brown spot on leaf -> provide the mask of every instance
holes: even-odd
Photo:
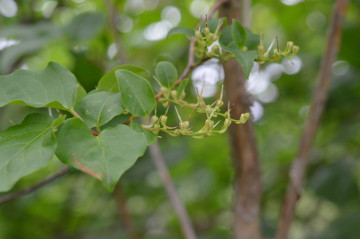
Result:
[[[79,163],[78,160],[74,159],[76,160],[73,160],[74,163],[79,169],[87,174],[92,176],[100,180],[101,180],[101,178],[99,174],[87,167],[86,166]]]

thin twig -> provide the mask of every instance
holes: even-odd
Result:
[[[44,186],[50,183],[56,179],[66,174],[71,170],[69,169],[71,168],[67,167],[63,169],[62,169],[56,173],[48,177],[37,183],[26,188],[2,197],[0,199],[0,205],[8,202],[13,200],[31,193]]]
[[[124,229],[127,233],[129,238],[132,239],[139,239],[141,238],[136,229],[132,215],[129,212],[127,208],[127,200],[125,195],[124,194],[119,180],[116,186],[115,187],[113,194],[117,208],[118,213],[121,221],[121,223]]]
[[[290,172],[290,181],[284,201],[279,225],[276,237],[276,239],[286,239],[295,213],[296,204],[300,197],[305,177],[306,168],[312,144],[319,126],[322,114],[326,103],[331,76],[332,65],[336,58],[339,50],[342,32],[342,26],[348,1],[346,0],[337,0],[334,6],[331,25],[329,25],[329,29],[326,48],[323,56],[322,65],[319,74],[317,86],[314,92],[309,114],[300,142],[298,154],[292,164]]]
[[[173,183],[168,169],[160,149],[158,142],[157,142],[149,147],[151,156],[166,190],[171,203],[173,206],[179,218],[182,229],[186,239],[196,239],[196,235],[191,223],[189,216],[185,208],[176,191],[175,187]]]
[[[175,86],[177,86],[188,76],[192,69],[193,69],[210,59],[209,57],[206,57],[202,59],[195,63],[194,58],[194,44],[196,40],[195,37],[191,37],[190,41],[188,57],[188,61],[186,66],[183,72],[177,81],[176,80]],[[214,5],[207,15],[207,19],[210,19],[214,14],[221,6],[229,1],[230,0],[218,0]],[[156,99],[160,99],[162,97],[162,93],[160,92],[156,95]]]
[[[115,44],[117,51],[117,55],[119,60],[123,65],[126,61],[126,58],[124,53],[123,51],[123,47],[121,39],[118,30],[117,32],[116,22],[118,18],[117,14],[116,13],[116,8],[111,0],[103,0],[105,1],[108,18],[109,19],[110,31],[113,36]]]

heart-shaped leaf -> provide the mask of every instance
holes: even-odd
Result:
[[[119,125],[113,128],[110,127],[103,130],[99,136],[93,136],[84,122],[77,118],[73,118],[66,121],[60,128],[57,134],[58,146],[56,153],[57,157],[63,162],[84,172],[100,180],[109,191],[113,190],[121,175],[133,165],[140,156],[142,156],[146,148],[146,139],[144,134],[137,132],[125,125]]]
[[[55,120],[46,115],[37,114],[33,114],[26,117],[20,125],[13,126],[2,132],[0,132],[0,191],[6,191],[10,189],[17,180],[47,165],[53,156],[56,148],[56,140],[53,132],[54,128],[60,125],[63,121],[65,117],[62,117]]]
[[[155,96],[153,91],[148,81],[140,76],[133,73],[127,70],[117,70],[115,73],[118,83],[121,95],[121,99],[124,107],[133,115],[138,117],[145,116],[152,112],[155,106],[156,101],[155,100]]]
[[[77,90],[79,86],[74,75],[64,67],[56,63],[49,63],[45,70],[34,72],[26,70],[19,70],[9,75],[0,76],[0,107],[9,104],[23,104],[37,108],[42,107],[53,107],[68,110],[73,108],[76,100]]]
[[[90,128],[95,127],[99,128],[103,125],[107,123],[116,116],[122,114],[123,110],[119,93],[114,93],[103,91],[97,91],[87,95],[83,98],[81,100],[77,106],[76,105],[75,111],[82,117],[84,121]]]

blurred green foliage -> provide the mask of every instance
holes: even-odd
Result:
[[[115,1],[117,16],[116,23],[122,43],[124,59],[118,62],[108,21],[108,14],[103,1],[87,0],[30,1],[18,0],[16,15],[9,17],[1,10],[0,23],[0,73],[6,74],[20,67],[35,70],[43,69],[49,61],[55,61],[70,69],[87,91],[91,91],[103,75],[115,66],[127,63],[143,67],[153,74],[156,63],[163,60],[169,60],[175,64],[179,72],[183,70],[187,62],[188,40],[183,34],[165,37],[169,27],[177,25],[194,29],[200,22],[199,13],[204,14],[213,1],[199,0],[174,1],[142,0]],[[360,181],[360,83],[359,79],[360,61],[358,55],[360,51],[360,1],[350,1],[338,60],[333,68],[332,81],[325,113],[312,150],[304,191],[290,235],[291,239],[322,239],[341,238],[354,239],[359,237],[360,201],[359,189]],[[272,1],[254,0],[252,4],[252,31],[264,34],[266,47],[277,36],[282,47],[289,38],[300,46],[301,70],[295,74],[283,74],[279,77],[272,78],[271,84],[278,90],[278,97],[266,103],[253,96],[263,107],[263,115],[254,123],[262,166],[263,195],[262,208],[263,235],[272,238],[276,227],[283,196],[288,182],[288,172],[291,161],[295,156],[314,87],[326,39],[326,33],[334,1],[326,0],[301,1],[295,0]],[[113,197],[94,179],[81,173],[73,172],[30,195],[0,206],[0,238],[127,238],[119,219]],[[201,140],[164,137],[159,141],[179,193],[187,208],[200,238],[229,238],[231,234],[232,208],[232,185],[233,173],[227,134]],[[149,156],[145,155],[120,180],[127,199],[129,212],[133,215],[137,229],[145,238],[183,238],[177,218],[168,200],[162,184]],[[4,130],[14,123],[20,123],[26,114],[35,110],[20,106],[8,106],[0,110],[0,129]],[[53,160],[47,167],[20,180],[13,190],[21,189],[36,182],[62,167],[58,161]],[[204,120],[195,116],[193,125],[201,126]],[[2,47],[10,40],[17,42],[14,46]],[[189,96],[195,91],[189,86],[186,91]],[[175,120],[175,112],[169,112],[170,120]],[[165,34],[161,40],[148,40],[161,37],[165,25]],[[164,25],[150,25],[167,21]],[[14,2],[9,0],[0,3]]]

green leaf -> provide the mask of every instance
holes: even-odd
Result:
[[[91,39],[100,29],[102,26],[105,20],[103,15],[99,13],[83,13],[74,18],[72,22],[71,22],[64,28],[64,32],[68,34],[68,35],[72,41],[85,40]]]
[[[226,18],[217,18],[213,19],[209,20],[208,19],[207,24],[210,30],[210,32],[215,33],[215,32],[219,26],[220,24],[224,24],[224,23],[226,20]],[[200,26],[200,30],[202,31],[206,26],[206,22],[203,21]]]
[[[131,128],[138,132],[139,132],[144,134],[146,138],[147,146],[149,146],[153,144],[157,141],[157,135],[149,131],[142,128],[140,124],[139,124],[134,120],[132,120],[131,123]]]
[[[249,51],[250,50],[257,50],[257,48],[260,42],[260,36],[251,32],[248,28],[245,28],[246,34],[246,45]]]
[[[243,52],[238,50],[234,50],[233,53],[237,60],[240,64],[243,70],[243,72],[246,78],[248,78],[250,73],[252,69],[254,64],[254,60],[258,57],[258,55],[256,51],[247,51]]]
[[[254,60],[258,58],[257,52],[253,50],[244,52],[239,50],[238,46],[236,44],[233,40],[232,32],[232,28],[231,26],[227,26],[223,31],[219,38],[219,42],[222,49],[223,50],[232,53],[240,64],[243,70],[243,72],[246,78],[248,78],[254,64]]]
[[[102,91],[98,91],[89,94],[83,98],[76,107],[75,110],[83,119],[84,121],[90,128],[95,127],[99,128],[103,125],[107,123],[116,116],[122,114],[123,110],[119,93],[114,93]]]
[[[145,116],[152,112],[155,106],[156,101],[155,100],[155,96],[153,91],[148,81],[140,76],[133,73],[127,70],[117,70],[115,73],[118,83],[121,95],[121,99],[124,107],[133,115],[138,117]]]
[[[186,79],[185,80],[184,79],[176,89],[178,95],[180,96],[181,94],[185,89],[189,81],[190,80]]]
[[[124,69],[130,71],[143,77],[147,79],[151,78],[151,75],[145,70],[137,66],[129,65],[122,65],[114,68],[103,76],[100,80],[98,84],[98,89],[101,90],[112,92],[119,92],[119,89],[117,81],[115,74],[115,70],[116,71],[120,69]]]
[[[176,69],[174,65],[172,63],[165,61],[161,61],[163,62],[160,62],[156,65],[155,72],[157,79],[160,81],[161,85],[166,87],[170,89],[172,89],[174,85],[178,78],[178,74]]]
[[[33,114],[27,116],[21,124],[11,127],[0,133],[0,191],[7,191],[21,178],[47,165],[53,156],[56,148],[56,140],[53,132],[54,128],[60,125],[64,121],[65,117],[61,117],[55,120],[46,115],[38,114]]]
[[[144,134],[136,132],[126,125],[119,125],[113,128],[107,128],[101,132],[100,136],[93,136],[84,122],[77,118],[73,118],[66,121],[60,128],[57,134],[58,142],[58,147],[56,151],[56,155],[61,161],[86,173],[100,180],[109,191],[113,190],[121,175],[133,165],[139,157],[144,154],[146,147],[146,139]]]
[[[246,42],[246,33],[245,29],[241,24],[241,23],[234,19],[231,26],[232,36],[234,42],[235,42],[239,49],[241,49],[245,46]]]
[[[219,38],[219,43],[222,49],[223,50],[228,52],[232,52],[233,50],[237,50],[238,48],[235,42],[233,41],[232,30],[231,26],[228,26],[224,28]]]
[[[33,72],[25,70],[19,70],[9,75],[0,76],[0,107],[9,104],[23,104],[37,108],[42,107],[53,107],[67,110],[72,109],[75,103],[77,94],[77,89],[79,86],[74,75],[62,66],[56,63],[49,63],[45,69],[41,71]]]
[[[176,27],[175,27],[169,30],[168,35],[167,33],[167,37],[168,37],[175,34],[183,34],[188,37],[190,38],[191,37],[195,35],[194,30],[189,28],[178,26]]]

